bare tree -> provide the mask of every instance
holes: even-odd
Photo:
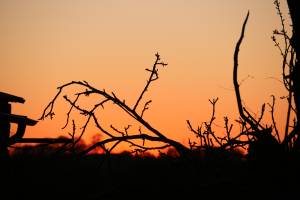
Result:
[[[233,125],[229,123],[229,119],[224,116],[224,123],[225,135],[221,136],[213,131],[213,124],[215,119],[216,105],[218,98],[209,100],[212,106],[212,114],[210,120],[201,124],[196,130],[188,119],[187,124],[190,131],[195,135],[198,140],[194,141],[189,140],[189,147],[167,137],[145,120],[144,115],[148,109],[152,100],[148,100],[141,106],[141,102],[152,83],[159,79],[159,67],[164,67],[168,65],[161,61],[160,55],[157,52],[155,61],[151,69],[146,69],[150,74],[145,86],[133,106],[128,105],[125,100],[118,97],[114,92],[109,93],[104,90],[99,90],[85,81],[73,81],[60,86],[57,93],[44,110],[40,119],[51,118],[54,116],[54,108],[58,97],[62,95],[63,90],[75,85],[80,87],[79,91],[72,95],[76,97],[72,100],[68,95],[63,96],[70,108],[67,114],[66,123],[63,129],[68,126],[73,110],[77,111],[87,119],[81,130],[79,137],[74,141],[73,145],[77,143],[85,132],[88,125],[93,122],[105,137],[101,137],[101,141],[97,142],[81,153],[85,154],[98,147],[102,148],[104,152],[109,153],[122,142],[129,143],[134,149],[134,151],[144,152],[150,150],[160,150],[168,147],[172,147],[176,149],[180,155],[186,155],[195,150],[215,148],[225,149],[247,148],[250,143],[250,152],[260,152],[265,155],[270,154],[279,154],[283,148],[285,151],[300,149],[300,141],[298,120],[299,118],[299,80],[296,78],[299,77],[299,55],[295,53],[299,50],[299,41],[297,38],[299,31],[298,19],[296,16],[296,9],[299,5],[296,0],[287,0],[290,10],[290,14],[293,24],[293,36],[289,37],[286,27],[285,20],[281,11],[279,0],[274,1],[281,23],[281,30],[275,30],[272,37],[276,47],[280,50],[281,55],[283,59],[282,66],[282,79],[288,94],[286,97],[288,104],[285,130],[283,139],[281,139],[274,115],[276,98],[272,95],[272,102],[267,104],[270,110],[272,120],[268,126],[262,124],[262,120],[265,114],[266,104],[262,104],[260,116],[254,117],[243,104],[238,79],[238,58],[240,49],[245,33],[246,26],[249,18],[249,11],[242,26],[241,34],[235,48],[233,62],[233,82],[240,119],[236,120],[240,125],[240,133],[232,137],[232,129]],[[108,128],[104,127],[102,121],[98,118],[96,113],[100,108],[104,108],[107,103],[111,103],[127,113],[130,117],[140,124],[137,133],[131,133],[131,125],[126,126],[123,131],[112,125]],[[87,109],[80,105],[79,100],[82,96],[98,95],[103,99],[94,105],[92,109]],[[159,142],[160,146],[152,145],[146,145],[145,141],[152,141]],[[277,37],[282,37],[283,45],[278,41]],[[74,138],[75,130],[73,130],[72,139]],[[109,149],[107,144],[112,144]],[[295,119],[291,120],[294,115]],[[75,126],[73,121],[73,129]]]
[[[249,15],[249,11],[243,25],[241,35],[236,45],[234,56],[234,60],[233,79],[237,102],[239,112],[241,119],[247,128],[245,133],[248,137],[248,143],[252,144],[253,149],[249,149],[249,154],[253,151],[260,151],[255,153],[271,156],[280,154],[284,151],[287,152],[296,150],[298,151],[300,147],[299,127],[298,123],[299,117],[298,107],[299,109],[299,80],[296,78],[299,77],[299,56],[297,53],[297,49],[299,45],[297,46],[298,41],[296,36],[299,32],[297,28],[298,26],[298,19],[296,16],[296,8],[300,4],[293,0],[288,0],[289,9],[293,25],[293,36],[290,37],[286,28],[286,22],[281,9],[279,0],[275,0],[274,3],[281,22],[281,29],[273,32],[272,40],[274,41],[275,45],[280,51],[282,58],[282,80],[288,94],[285,98],[287,99],[287,114],[283,140],[280,139],[280,134],[274,117],[275,103],[275,96],[271,95],[272,99],[272,103],[269,104],[272,122],[270,126],[263,126],[261,120],[263,117],[265,109],[265,104],[262,105],[261,114],[259,118],[255,119],[242,104],[237,77],[238,63],[238,54],[244,35],[245,29]],[[282,44],[279,42],[278,37],[282,37],[281,38]],[[291,118],[294,116],[293,121]]]
[[[291,126],[287,119],[286,132],[286,136],[283,142],[287,148],[292,148],[298,151],[300,148],[300,144],[299,121],[300,117],[299,113],[300,103],[300,83],[299,79],[300,75],[300,66],[299,62],[300,58],[299,41],[299,33],[300,35],[299,26],[299,19],[297,11],[300,7],[299,1],[295,0],[286,0],[289,8],[292,25],[292,37],[288,36],[284,24],[284,19],[281,13],[279,0],[276,0],[275,3],[277,7],[278,13],[280,16],[282,24],[282,30],[273,32],[274,34],[282,36],[284,39],[284,52],[280,51],[283,58],[283,62],[282,66],[283,70],[283,79],[286,87],[289,92],[288,100],[289,102],[289,107],[288,114],[290,114],[291,110],[295,112],[296,116],[292,129],[289,135],[287,135],[289,126]],[[293,107],[292,100],[295,106]],[[281,50],[279,44],[278,47]]]
[[[86,121],[76,142],[80,140],[82,136],[85,132],[88,125],[93,122],[105,137],[100,141],[92,145],[81,154],[85,154],[97,147],[102,148],[106,153],[110,153],[115,148],[122,142],[128,143],[138,151],[142,151],[162,149],[172,146],[182,155],[185,155],[189,150],[187,147],[180,143],[167,137],[144,119],[145,112],[149,109],[149,104],[153,101],[149,100],[143,105],[141,105],[141,101],[144,97],[150,86],[153,82],[159,79],[159,67],[164,67],[168,65],[161,61],[160,55],[157,52],[156,59],[151,69],[146,69],[150,74],[145,86],[133,106],[129,106],[124,99],[120,99],[113,91],[110,95],[106,90],[99,90],[94,87],[85,81],[73,81],[60,86],[57,93],[44,110],[40,119],[44,119],[48,117],[52,118],[54,115],[54,110],[55,104],[58,98],[62,94],[63,90],[75,85],[80,86],[81,90],[74,94],[76,99],[72,100],[66,95],[63,97],[70,107],[69,111],[67,114],[66,124],[64,128],[67,126],[73,110],[77,111],[86,118]],[[105,128],[100,120],[95,113],[101,108],[104,108],[107,103],[111,103],[121,109],[133,119],[140,124],[138,133],[131,134],[131,125],[129,125],[123,130],[119,130],[112,125],[111,125],[109,129]],[[97,95],[103,98],[101,101],[94,105],[92,109],[88,110],[78,103],[80,98],[83,96],[89,96],[92,95]],[[153,141],[163,143],[159,146],[148,146],[144,141]],[[144,133],[143,129],[148,129],[146,130],[152,134]],[[107,144],[111,143],[112,147],[108,148]],[[135,142],[138,140],[142,141],[139,143]],[[139,112],[139,108],[141,108]]]
[[[274,41],[275,45],[280,51],[282,58],[282,81],[288,94],[283,98],[287,99],[287,112],[286,123],[282,141],[280,135],[275,118],[275,106],[276,98],[271,94],[272,102],[267,104],[270,109],[271,121],[269,125],[262,125],[262,121],[266,108],[266,104],[262,105],[259,117],[254,117],[243,104],[240,89],[240,84],[238,81],[238,57],[240,49],[245,33],[247,23],[249,16],[249,11],[247,14],[243,24],[240,37],[236,45],[234,53],[233,80],[238,110],[240,117],[238,121],[241,126],[241,132],[234,137],[231,136],[232,124],[228,125],[228,118],[224,117],[226,137],[217,137],[212,130],[212,123],[216,117],[214,117],[216,100],[210,101],[213,106],[213,114],[209,123],[204,123],[204,132],[203,129],[203,123],[198,129],[194,129],[189,121],[187,121],[189,129],[199,138],[199,142],[190,142],[191,148],[208,148],[212,146],[216,146],[224,149],[229,148],[242,147],[244,148],[249,147],[249,154],[268,156],[277,155],[281,153],[285,150],[286,152],[300,149],[299,122],[298,124],[299,116],[299,81],[296,77],[300,77],[299,71],[299,52],[297,55],[297,48],[299,48],[299,24],[295,9],[299,8],[299,2],[294,0],[287,0],[293,25],[293,36],[290,37],[286,28],[286,23],[281,9],[279,0],[275,0],[274,3],[281,22],[281,29],[273,32],[272,40]],[[278,36],[280,40],[283,44],[279,43]],[[292,119],[293,115],[296,118]]]
[[[274,3],[276,7],[277,13],[280,19],[281,24],[281,28],[278,30],[274,30],[272,38],[282,57],[282,81],[285,87],[288,94],[283,98],[287,100],[287,113],[284,133],[284,137],[281,144],[286,151],[298,151],[300,148],[299,125],[299,109],[300,101],[299,92],[300,90],[298,77],[300,76],[299,71],[299,39],[299,20],[296,16],[296,10],[300,8],[299,6],[299,2],[294,0],[286,0],[289,8],[292,25],[292,36],[288,35],[287,24],[284,15],[281,10],[280,4],[280,0],[275,0]],[[277,134],[279,133],[272,115],[273,122],[273,126]],[[275,98],[273,95],[272,114],[274,110]]]

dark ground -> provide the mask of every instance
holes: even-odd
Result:
[[[11,157],[9,167],[2,175],[1,182],[2,182],[0,199],[106,199],[115,199],[119,198],[126,199],[208,199],[247,199],[254,198],[273,199],[287,199],[291,197],[296,200],[300,198],[299,190],[300,186],[299,163],[292,159],[287,159],[283,161],[269,162],[249,162],[237,157],[231,157],[213,156],[188,160],[170,157],[154,158],[150,157],[140,158],[122,154],[107,156],[101,155],[91,155],[80,158],[65,156],[56,157],[25,155]]]

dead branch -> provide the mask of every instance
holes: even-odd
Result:
[[[149,78],[144,88],[136,102],[133,108],[134,112],[136,110],[139,104],[139,103],[143,97],[143,96],[148,89],[151,83],[154,81],[158,80],[159,76],[158,75],[158,68],[156,68],[160,65],[163,66],[163,67],[167,65],[166,63],[162,62],[160,62],[160,56],[157,52],[157,54],[155,54],[156,58],[155,62],[151,70],[149,69],[147,69],[145,70],[151,73]],[[145,110],[145,107],[144,108]]]
[[[299,95],[300,87],[299,76],[300,72],[299,61],[299,42],[298,38],[299,34],[299,20],[296,14],[296,10],[300,7],[298,1],[291,0],[287,0],[287,2],[292,23],[292,36],[289,36],[287,31],[285,19],[281,10],[280,1],[276,0],[274,2],[280,21],[281,25],[280,30],[274,30],[273,34],[272,39],[275,45],[279,50],[282,57],[282,78],[285,88],[288,93],[287,97],[287,115],[285,123],[284,136],[282,144],[285,148],[291,150],[292,147],[296,138],[298,138],[300,144],[299,129],[299,122],[298,124],[299,116],[300,99]],[[296,127],[291,127],[293,114],[296,116]],[[277,39],[279,36],[283,41],[282,45]],[[275,130],[276,134],[279,132]],[[300,147],[295,147],[300,149]]]
[[[268,104],[271,109],[270,113],[271,113],[272,122],[275,132],[277,139],[279,142],[279,144],[281,140],[280,139],[279,133],[275,119],[274,115],[275,111],[275,101],[276,99],[274,95],[271,95],[272,99],[272,104]]]
[[[152,141],[161,142],[161,139],[158,137],[152,136],[145,134],[138,134],[140,135],[135,135],[121,136],[110,138],[104,140],[96,143],[88,148],[84,151],[79,154],[80,155],[86,155],[87,153],[100,146],[101,147],[105,145],[106,144],[113,142],[127,142],[131,140],[141,139],[146,140]],[[138,146],[142,148],[146,148],[148,147]],[[149,146],[149,149],[155,149],[155,147],[150,148]]]
[[[234,86],[237,102],[239,113],[242,119],[249,124],[253,130],[259,131],[258,127],[257,125],[259,124],[250,114],[246,109],[247,108],[243,107],[240,93],[238,79],[237,81],[238,63],[238,57],[240,46],[243,40],[246,26],[249,16],[249,10],[244,21],[242,28],[241,34],[239,39],[236,45],[234,55],[234,61],[233,76],[233,80]],[[246,111],[247,115],[246,117],[245,113]]]
[[[91,121],[91,118],[95,123],[96,127],[104,134],[108,137],[108,139],[101,141],[96,144],[91,146],[86,152],[90,151],[98,146],[102,148],[108,153],[119,144],[124,141],[129,143],[133,146],[140,148],[147,149],[155,149],[162,148],[164,147],[150,147],[142,146],[137,144],[132,141],[134,139],[138,139],[142,140],[144,145],[145,140],[158,141],[167,144],[163,146],[165,146],[173,146],[181,155],[185,155],[189,149],[182,144],[166,137],[166,136],[156,129],[143,119],[143,115],[146,110],[149,109],[150,100],[146,102],[142,111],[139,115],[136,110],[145,93],[149,87],[152,82],[158,79],[158,65],[166,66],[165,62],[161,62],[159,54],[156,54],[156,59],[152,69],[145,69],[150,72],[151,72],[150,76],[143,90],[139,96],[135,104],[132,108],[125,103],[125,100],[122,100],[113,92],[110,94],[104,90],[99,90],[92,86],[86,81],[73,81],[58,87],[58,92],[49,104],[46,106],[40,119],[44,119],[48,117],[52,118],[54,115],[54,109],[55,103],[63,90],[68,88],[72,86],[79,86],[83,89],[75,94],[76,96],[74,101],[70,100],[67,95],[63,96],[64,100],[71,106],[67,114],[67,119],[64,128],[68,125],[69,120],[72,110],[76,110],[82,115],[86,117],[86,120],[84,124],[81,129],[81,132],[78,138],[75,142],[78,142],[82,137],[85,132],[88,125]],[[143,126],[155,136],[150,135],[141,133],[136,135],[130,135],[128,131],[130,126],[125,127],[124,131],[117,130],[112,124],[110,128],[122,136],[116,136],[115,134],[111,133],[103,128],[100,121],[96,116],[96,112],[99,107],[104,107],[106,103],[110,103],[109,102],[114,104],[139,123]],[[88,110],[84,108],[77,104],[82,96],[88,96],[91,95],[96,95],[101,96],[104,100],[94,105],[92,109]],[[116,142],[111,149],[107,149],[105,146],[106,143]]]
[[[190,121],[188,120],[186,121],[189,129],[195,136],[195,137],[199,139],[199,141],[198,143],[194,141],[189,140],[189,144],[191,149],[193,148],[200,149],[208,149],[215,146],[216,145],[219,147],[223,146],[223,143],[224,139],[216,136],[216,135],[212,128],[214,120],[216,119],[215,115],[216,109],[216,104],[218,100],[218,98],[210,100],[209,101],[212,106],[212,113],[209,121],[207,122],[202,123],[201,126],[198,126],[198,130],[194,129]],[[204,129],[202,132],[202,124],[205,124]]]
[[[143,117],[145,111],[149,109],[149,106],[152,101],[153,100],[150,100],[146,102],[143,109],[141,113],[141,117]]]

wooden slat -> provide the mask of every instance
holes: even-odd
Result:
[[[0,120],[7,120],[13,123],[26,123],[24,124],[32,126],[35,125],[38,121],[31,119],[26,116],[17,115],[4,113],[0,112]]]
[[[25,99],[24,98],[9,94],[8,93],[0,92],[0,101],[7,102],[11,102],[24,103],[25,101]]]

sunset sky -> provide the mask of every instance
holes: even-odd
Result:
[[[234,48],[240,34],[242,24],[248,10],[250,14],[245,37],[240,52],[239,81],[246,79],[241,86],[242,99],[248,108],[255,113],[259,113],[262,103],[271,101],[270,95],[274,94],[278,99],[278,110],[281,114],[275,116],[280,123],[284,119],[285,109],[284,101],[278,98],[286,94],[282,85],[277,79],[281,80],[281,58],[271,39],[273,29],[280,28],[280,21],[273,4],[273,0],[161,0],[144,1],[138,0],[12,0],[0,0],[0,91],[24,97],[26,101],[24,105],[13,104],[13,113],[25,115],[36,120],[40,117],[44,108],[57,92],[56,87],[73,80],[85,80],[97,88],[115,92],[122,99],[126,99],[129,105],[133,105],[144,86],[149,75],[144,69],[151,67],[155,60],[155,53],[158,52],[164,62],[168,63],[167,67],[160,70],[160,79],[153,83],[144,100],[152,99],[151,109],[145,113],[145,119],[167,136],[181,142],[187,142],[187,138],[191,136],[186,124],[188,118],[195,126],[210,119],[211,109],[208,99],[218,97],[216,127],[219,131],[223,126],[223,118],[226,114],[232,122],[238,117],[232,79],[233,57]],[[65,122],[65,115],[68,109],[67,104],[60,100],[57,105],[55,120],[40,121],[35,127],[27,128],[26,137],[54,137],[67,134],[69,130],[61,130]],[[108,106],[104,117],[106,126],[112,124],[120,129],[128,125],[123,113],[113,109],[110,114]],[[89,138],[97,132],[92,126],[85,137]],[[288,14],[284,0],[282,6],[284,14]]]

